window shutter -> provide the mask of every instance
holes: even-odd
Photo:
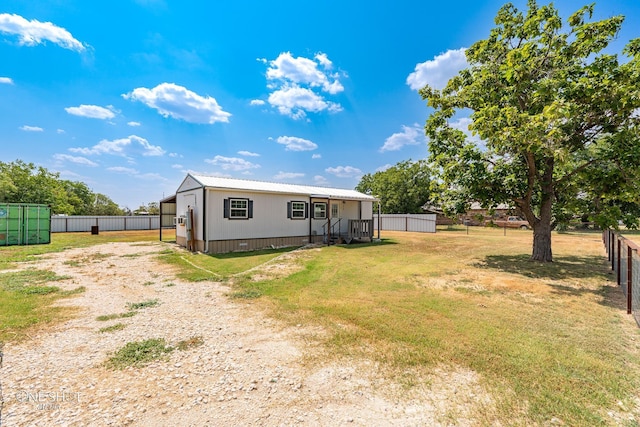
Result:
[[[290,219],[292,218],[291,210],[292,206],[292,202],[287,202],[287,218]]]
[[[224,199],[224,218],[229,218],[230,216],[230,200],[228,199]]]
[[[248,200],[248,218],[253,218],[253,202],[252,200]]]
[[[305,203],[305,219],[309,218],[309,203]]]

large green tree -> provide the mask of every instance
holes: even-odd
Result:
[[[509,3],[502,7],[495,18],[496,25],[487,39],[479,41],[465,51],[469,67],[460,72],[441,90],[426,86],[419,92],[434,110],[424,126],[429,140],[430,159],[438,166],[449,191],[449,198],[460,206],[472,200],[480,201],[487,207],[508,203],[520,209],[533,229],[533,261],[552,262],[551,232],[558,223],[578,214],[588,213],[599,225],[615,227],[618,219],[623,219],[631,226],[637,225],[640,175],[640,144],[638,130],[640,115],[640,39],[629,41],[621,58],[605,49],[619,33],[624,17],[618,16],[595,22],[591,21],[594,6],[585,6],[569,17],[565,25],[554,5],[539,6],[534,0],[530,0],[525,14]],[[472,131],[482,142],[473,141],[451,125],[456,117],[466,112],[470,113]]]
[[[58,173],[48,171],[46,168],[22,161],[18,159],[14,162],[0,162],[0,202],[13,203],[34,203],[51,205],[52,212],[56,214],[79,215],[122,215],[122,210],[108,196],[93,193],[84,183],[65,180],[61,180]]]
[[[374,195],[380,199],[382,213],[423,213],[422,207],[431,200],[432,189],[431,170],[425,160],[414,161],[409,160],[400,162],[386,170],[364,175],[355,190],[368,194]]]

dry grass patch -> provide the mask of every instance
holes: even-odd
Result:
[[[555,263],[541,264],[528,261],[532,235],[530,231],[508,230],[505,237],[503,230],[476,228],[469,232],[456,230],[427,234],[386,232],[382,244],[325,247],[298,261],[302,267],[289,275],[255,281],[256,274],[237,280],[235,286],[238,293],[258,292],[268,298],[252,302],[262,305],[275,316],[292,324],[319,326],[328,331],[323,340],[327,355],[338,355],[372,360],[399,382],[404,381],[403,372],[440,369],[472,373],[495,404],[491,412],[476,406],[473,418],[481,425],[543,425],[553,422],[568,425],[616,425],[610,411],[619,409],[619,401],[629,410],[625,415],[640,421],[640,410],[633,403],[640,390],[640,335],[634,322],[625,315],[620,292],[610,278],[599,234],[553,234]],[[433,380],[427,375],[415,376],[416,384],[425,384]]]

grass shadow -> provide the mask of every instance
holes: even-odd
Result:
[[[353,241],[349,244],[342,244],[337,246],[346,249],[360,249],[364,248],[391,245],[395,245],[399,244],[395,241],[390,239],[381,239],[380,241],[368,242]]]
[[[294,246],[292,247],[287,247],[274,249],[270,249],[249,251],[245,251],[233,252],[217,254],[205,254],[208,256],[219,260],[232,259],[242,258],[246,258],[263,255],[277,255],[293,251],[300,248],[299,246]]]
[[[608,269],[606,260],[600,256],[554,256],[554,263],[541,263],[530,260],[528,255],[490,255],[473,266],[480,268],[492,269],[508,273],[521,275],[530,278],[548,281],[545,285],[552,289],[551,293],[560,297],[580,297],[586,295],[597,295],[600,304],[622,310],[626,308],[626,299],[615,283],[615,275]],[[596,287],[573,285],[569,279],[576,279],[588,281],[596,279],[596,283],[601,283]],[[567,283],[561,282],[568,279]]]
[[[606,263],[603,257],[599,256],[554,256],[554,263],[542,263],[530,260],[530,255],[520,254],[518,255],[487,255],[485,259],[474,264],[475,267],[487,269],[492,269],[508,273],[519,274],[529,278],[540,279],[562,280],[572,278],[595,278],[610,279],[610,275],[607,270]]]

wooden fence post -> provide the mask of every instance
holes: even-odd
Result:
[[[611,235],[610,243],[611,259],[611,269],[614,270],[615,266],[614,261],[615,263],[615,252],[614,241],[613,237],[615,237],[615,235],[612,230]]]
[[[617,240],[617,250],[618,254],[617,263],[617,283],[619,287],[621,284],[621,239],[619,238],[615,240]]]
[[[633,297],[632,292],[632,270],[633,264],[632,260],[633,254],[633,249],[628,245],[627,255],[628,253],[627,266],[627,314],[632,314],[632,301]]]

